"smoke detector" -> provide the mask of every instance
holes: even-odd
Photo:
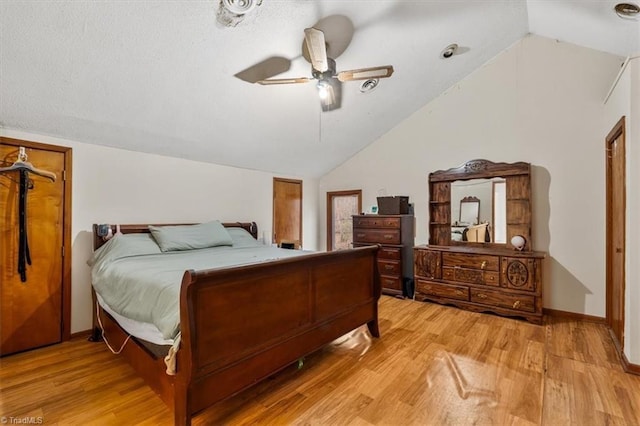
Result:
[[[615,5],[614,10],[618,16],[624,19],[635,19],[640,13],[640,8],[638,5],[631,3],[620,3]]]

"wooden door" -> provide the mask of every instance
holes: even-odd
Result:
[[[65,271],[63,259],[65,190],[64,175],[66,153],[35,148],[27,148],[28,159],[35,167],[55,173],[57,177],[55,183],[34,174],[29,174],[31,188],[27,193],[26,203],[28,244],[32,263],[26,270],[26,281],[22,283],[18,268],[19,226],[19,172],[0,173],[0,356],[59,342],[63,339],[63,276]],[[19,146],[8,144],[3,138],[0,142],[0,163],[3,167],[10,166],[18,158]]]
[[[282,242],[294,243],[296,248],[302,247],[302,181],[289,179],[278,178],[274,178],[273,185],[273,231],[272,242],[277,243],[278,247]]]
[[[331,251],[351,248],[353,241],[353,233],[352,216],[362,213],[362,190],[349,190],[341,191],[327,192],[327,250]]]
[[[607,285],[606,318],[621,351],[624,347],[625,263],[625,224],[626,200],[625,145],[625,121],[623,116],[606,138],[606,272]]]

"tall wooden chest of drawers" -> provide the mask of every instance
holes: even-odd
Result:
[[[428,246],[415,246],[414,253],[414,267],[416,290],[415,300],[423,301],[428,300],[457,306],[461,308],[478,312],[491,312],[501,315],[522,317],[535,324],[541,324],[543,316],[542,309],[543,296],[542,263],[545,254],[540,252],[522,252],[511,250],[472,248],[461,246]]]
[[[381,244],[377,259],[381,285],[383,294],[402,296],[403,292],[403,279],[413,279],[413,262],[414,230],[414,215],[353,215],[353,233],[354,247],[358,247],[376,244]]]

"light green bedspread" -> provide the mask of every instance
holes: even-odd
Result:
[[[174,338],[179,331],[179,297],[182,277],[187,269],[200,270],[255,263],[303,255],[310,253],[297,250],[288,250],[262,245],[245,245],[208,248],[204,249],[133,256],[115,259],[106,259],[93,265],[92,277],[94,289],[114,311],[130,319],[154,324],[167,340]]]

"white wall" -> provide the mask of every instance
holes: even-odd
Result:
[[[545,264],[544,307],[604,317],[605,313],[604,258],[604,183],[603,100],[624,59],[613,55],[536,36],[529,36],[517,43],[408,118],[402,123],[320,180],[319,211],[324,212],[324,194],[328,191],[362,188],[364,206],[374,204],[377,193],[384,189],[388,195],[408,195],[415,206],[417,231],[416,244],[428,242],[428,173],[438,170],[451,168],[471,159],[481,158],[499,162],[527,161],[532,164],[533,214],[534,249],[549,252]]]
[[[0,134],[7,137],[73,147],[72,217],[72,333],[90,329],[92,314],[89,267],[85,264],[92,252],[91,228],[93,223],[186,223],[218,219],[222,221],[256,221],[260,236],[271,236],[272,216],[273,174],[123,150],[0,128]],[[318,181],[314,179],[303,179],[303,244],[305,249],[317,249],[317,210],[316,206]]]
[[[626,195],[627,214],[626,219],[626,232],[625,305],[624,351],[629,361],[635,364],[640,364],[640,310],[637,306],[637,302],[640,298],[640,265],[637,261],[640,251],[640,243],[637,237],[640,233],[640,197],[638,190],[640,159],[640,58],[630,60],[617,82],[605,104],[605,119],[602,132],[605,136],[620,119],[625,115],[626,127],[626,172],[627,176]]]

